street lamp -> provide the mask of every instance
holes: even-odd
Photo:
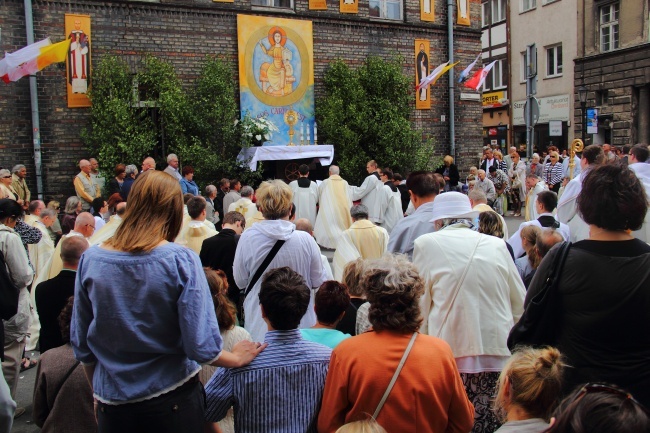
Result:
[[[588,89],[582,84],[578,89],[578,94],[582,112],[582,140],[584,144],[586,137],[587,126],[586,123],[587,119],[586,112],[586,108]]]

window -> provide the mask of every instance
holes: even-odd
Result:
[[[536,7],[536,0],[521,0],[521,11],[522,13],[532,9],[535,9]]]
[[[257,6],[275,7],[282,8],[293,8],[293,0],[252,0],[251,4]]]
[[[491,0],[491,16],[493,24],[506,20],[507,4],[507,0]]]
[[[527,76],[528,60],[527,51],[525,51],[520,53],[521,55],[520,81],[521,83],[525,83],[527,80]]]
[[[600,31],[600,41],[601,51],[605,52],[620,48],[619,47],[619,25],[618,21],[619,17],[619,3],[614,3],[600,7],[599,15]]]
[[[546,49],[546,76],[551,77],[562,76],[562,45],[555,45],[557,46],[550,47]]]
[[[481,21],[482,27],[486,27],[490,22],[489,5],[488,1],[481,4]]]
[[[403,9],[401,0],[369,0],[369,15],[372,17],[395,20],[402,20],[402,11]]]
[[[490,72],[491,77],[488,77],[492,84],[492,89],[495,90],[507,87],[508,80],[507,75],[508,74],[507,61],[505,60],[498,60],[494,65]]]

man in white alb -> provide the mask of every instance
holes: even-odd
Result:
[[[383,198],[382,194],[383,190],[383,184],[379,177],[378,168],[377,164],[373,159],[367,163],[366,169],[369,175],[364,180],[361,186],[357,187],[351,187],[353,201],[360,200],[363,205],[367,207],[369,214],[369,220],[380,225],[383,221],[383,213],[382,204]]]
[[[348,183],[339,175],[340,171],[338,166],[333,165],[329,167],[329,178],[322,182],[319,187],[319,199],[320,207],[314,228],[314,235],[317,242],[320,246],[331,249],[335,249],[338,238],[343,232],[349,228],[352,222],[349,211],[352,205],[350,189]]]
[[[318,188],[317,184],[309,179],[309,167],[305,164],[299,165],[299,178],[289,183],[289,185],[294,193],[293,198],[293,202],[296,207],[296,219],[304,218],[308,220],[311,225],[315,224],[318,199]]]

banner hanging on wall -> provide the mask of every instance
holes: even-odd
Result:
[[[430,47],[429,41],[424,39],[415,39],[414,49],[415,47],[415,63],[416,67],[415,80],[416,86],[421,83],[423,79],[429,75],[430,65],[429,63]],[[416,90],[416,110],[431,109],[430,87],[424,87]]]
[[[433,22],[435,20],[434,9],[434,0],[420,0],[421,17],[421,21]]]
[[[457,0],[457,24],[460,25],[471,26],[470,17],[470,7],[469,0]]]
[[[66,67],[66,75],[68,102],[68,108],[87,107],[91,107],[91,102],[88,96],[88,92],[91,86],[91,36],[90,15],[65,14],[65,33],[67,38],[70,39],[70,45]]]

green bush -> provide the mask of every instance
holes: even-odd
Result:
[[[341,59],[330,64],[324,78],[325,96],[317,101],[316,112],[319,134],[323,136],[323,142],[333,144],[335,148],[335,164],[339,165],[345,178],[353,184],[359,184],[366,175],[365,165],[368,160],[374,159],[383,167],[389,167],[402,173],[425,169],[434,169],[439,162],[439,158],[433,158],[433,144],[431,140],[423,140],[422,131],[415,129],[409,118],[412,109],[409,104],[413,100],[412,79],[402,73],[402,59],[387,61],[372,55],[358,69],[352,70]]]

